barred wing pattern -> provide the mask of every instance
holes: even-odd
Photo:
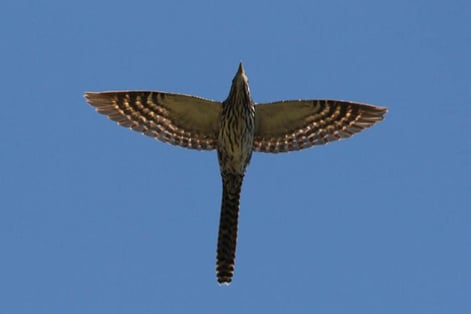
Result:
[[[330,100],[292,100],[253,105],[250,95],[248,81],[241,63],[233,81],[228,98],[223,103],[194,96],[154,91],[115,91],[92,93],[85,93],[86,100],[101,114],[105,115],[122,126],[171,144],[193,149],[206,150],[218,149],[218,157],[223,183],[223,192],[217,253],[217,278],[220,283],[230,283],[234,272],[240,195],[244,174],[252,152],[276,153],[294,151],[349,137],[381,121],[388,109],[370,105],[346,101]],[[241,110],[245,106],[250,110]],[[225,114],[227,109],[230,114]]]
[[[255,105],[256,115],[255,113],[256,125],[253,150],[257,152],[274,153],[294,151],[349,137],[369,127],[383,119],[383,115],[387,112],[386,108],[346,101],[332,100],[291,100]]]
[[[211,150],[217,148],[218,120],[222,106],[220,102],[213,101],[188,95],[147,91],[111,91],[97,93],[89,92],[85,94],[86,101],[96,108],[97,112],[107,116],[120,125],[171,144],[199,150]]]

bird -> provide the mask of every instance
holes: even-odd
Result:
[[[268,103],[256,103],[252,100],[247,76],[241,61],[233,80],[227,98],[222,102],[184,94],[155,91],[120,91],[88,92],[84,94],[86,101],[100,113],[122,126],[167,143],[191,149],[202,150],[216,150],[222,181],[222,196],[216,257],[216,274],[218,283],[228,285],[232,282],[235,265],[240,197],[243,180],[253,152],[270,153],[290,152],[347,138],[383,120],[388,108],[349,101],[322,99],[277,101]]]

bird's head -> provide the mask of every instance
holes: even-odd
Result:
[[[250,91],[248,83],[248,79],[245,73],[243,66],[241,62],[237,71],[232,81],[231,89],[228,97],[226,100],[227,103],[239,103],[241,102],[245,104],[250,104],[251,100]]]

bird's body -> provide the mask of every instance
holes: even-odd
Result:
[[[332,100],[304,100],[282,101],[255,105],[251,97],[247,79],[241,63],[233,81],[229,95],[223,103],[192,96],[160,92],[144,91],[123,91],[92,93],[85,93],[86,100],[100,112],[121,125],[168,143],[194,149],[207,150],[217,149],[219,163],[223,186],[216,266],[218,283],[231,283],[234,269],[240,195],[242,182],[253,152],[263,152],[272,153],[294,151],[348,137],[382,120],[387,108],[351,102]]]
[[[241,65],[233,80],[233,84],[229,95],[226,100],[222,103],[222,109],[220,115],[219,122],[217,146],[219,164],[222,173],[244,174],[252,155],[255,129],[255,108],[251,98],[247,80]]]
[[[247,80],[241,64],[235,77],[228,97],[222,104],[222,109],[219,120],[220,124],[219,128],[217,149],[223,188],[217,255],[217,274],[219,283],[231,282],[234,267],[238,222],[239,204],[241,188],[244,175],[252,155],[255,129],[255,111],[253,102],[251,98]]]

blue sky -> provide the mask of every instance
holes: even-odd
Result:
[[[470,181],[471,167],[471,42],[469,1],[224,1],[5,1],[0,12],[2,113],[0,117],[0,313],[467,313],[471,313],[471,231]],[[236,272],[232,286],[218,287],[215,277],[215,256],[221,189],[216,152],[198,152],[164,144],[118,126],[88,107],[82,96],[83,92],[122,89],[146,89],[185,93],[222,101],[227,96],[231,80],[241,59],[249,77],[253,98],[257,103],[285,99],[334,98],[370,103],[390,108],[385,121],[345,141],[290,154],[254,154],[242,191]]]

